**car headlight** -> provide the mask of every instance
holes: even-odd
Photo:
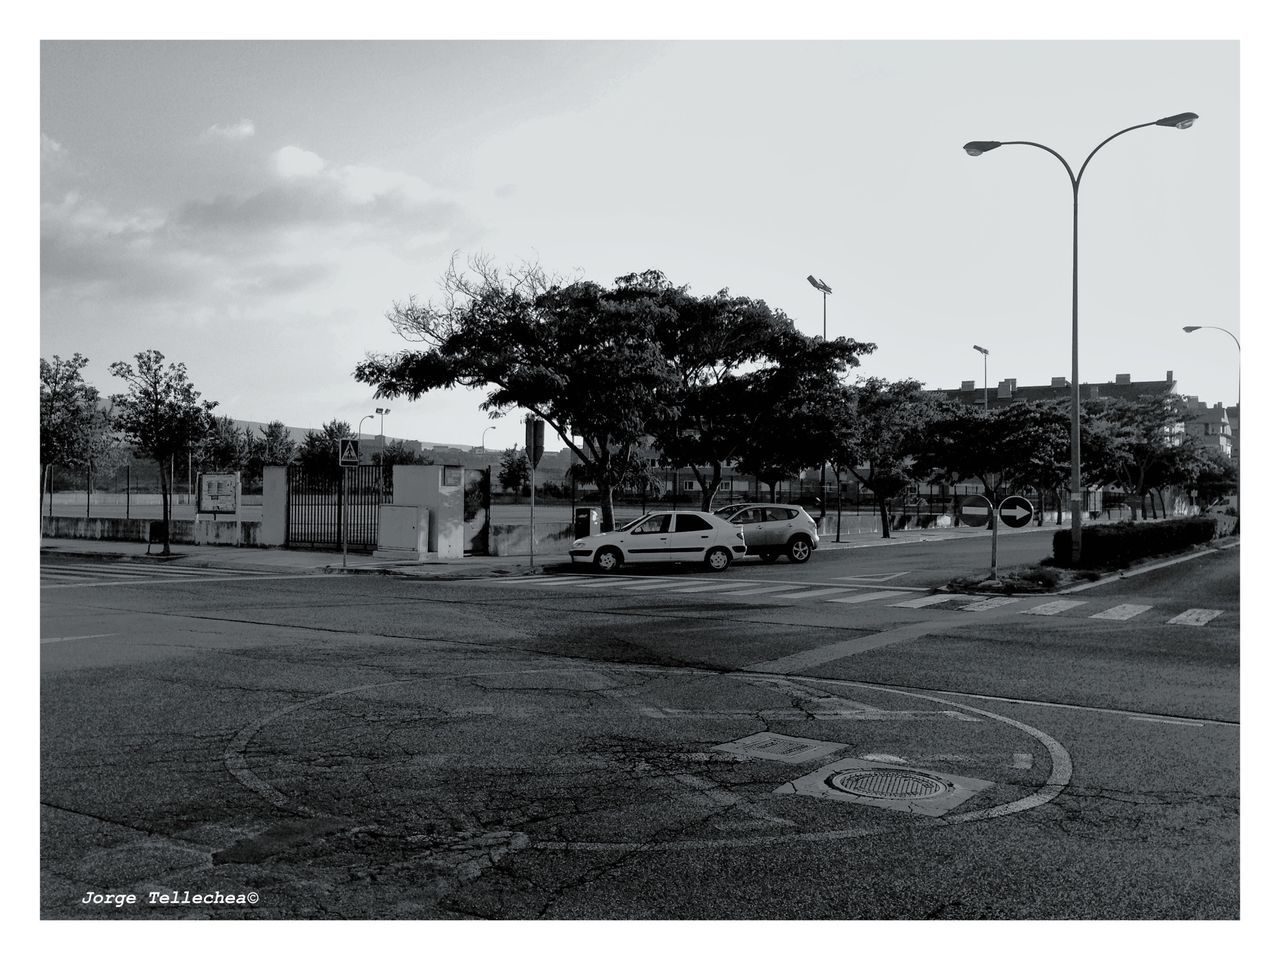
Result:
[[[582,548],[586,543],[582,540],[576,540],[572,545],[573,548]]]

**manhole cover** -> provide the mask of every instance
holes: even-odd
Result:
[[[919,800],[932,798],[944,793],[949,789],[946,783],[920,773],[888,770],[848,770],[836,773],[827,778],[826,783],[834,789],[863,798],[883,800]]]

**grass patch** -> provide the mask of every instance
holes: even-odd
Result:
[[[947,583],[945,589],[951,592],[963,593],[976,592],[1000,594],[1038,594],[1051,593],[1081,581],[1097,581],[1103,574],[1098,570],[1067,570],[1049,565],[1047,561],[1041,564],[998,572],[994,578],[985,575],[957,577]]]

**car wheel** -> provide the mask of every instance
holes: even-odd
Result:
[[[787,549],[788,557],[791,562],[798,563],[803,563],[808,560],[812,552],[812,545],[808,538],[797,535],[788,542]]]
[[[726,549],[722,547],[716,547],[707,552],[705,559],[705,564],[708,569],[714,572],[724,571],[730,565],[732,558],[730,552]]]
[[[773,563],[778,559],[779,555],[777,552],[771,551],[766,551],[759,554],[761,561],[765,563]]]
[[[622,565],[622,555],[615,549],[608,546],[598,551],[593,562],[593,566],[598,572],[605,573],[615,572]]]

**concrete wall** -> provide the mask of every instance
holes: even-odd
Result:
[[[529,554],[529,523],[519,524],[491,524],[490,537],[493,556],[516,556]],[[568,560],[568,551],[574,538],[572,525],[555,522],[535,524],[534,555],[561,554]]]
[[[161,542],[160,521],[145,519],[55,517],[41,517],[41,534],[45,537],[134,542]],[[261,535],[262,524],[256,521],[170,520],[170,542],[180,544],[214,544],[244,546],[263,546]],[[156,532],[155,540],[150,539],[154,523]]]

